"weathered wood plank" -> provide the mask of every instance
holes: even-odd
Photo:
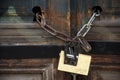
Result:
[[[0,45],[63,45],[64,43],[64,42],[60,40],[55,37],[49,36],[1,36],[0,39]]]
[[[69,0],[49,0],[48,3],[47,8],[49,9],[45,12],[48,12],[46,14],[48,15],[46,15],[48,20],[50,20],[48,22],[56,29],[60,31],[69,35],[70,33],[69,34],[70,30],[70,9],[68,8],[70,8],[69,4]]]
[[[52,36],[50,34],[43,30],[39,29],[0,29],[0,36],[38,36],[45,35]]]
[[[9,23],[0,23],[0,29],[41,29],[39,25],[35,22],[36,23],[30,22],[32,23],[20,23],[22,22],[18,23],[14,23],[16,22],[12,23],[8,22]]]
[[[64,44],[64,42],[51,35],[47,32],[42,29],[37,23],[14,23],[16,24],[12,23],[4,24],[6,23],[0,23],[0,44],[3,45],[19,45],[17,44],[22,45],[43,45],[41,44],[45,45],[49,44],[47,45],[60,45]]]
[[[104,42],[102,41],[107,41],[110,42],[108,41],[115,42],[119,42],[120,40],[120,34],[119,33],[117,34],[101,34],[93,32],[94,33],[91,33],[87,34],[85,38],[90,41],[99,41]]]

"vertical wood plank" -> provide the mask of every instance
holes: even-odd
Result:
[[[48,3],[48,13],[47,11],[48,20],[49,24],[53,26],[52,27],[56,28],[55,29],[60,31],[69,35],[69,31],[70,33],[69,28],[70,30],[69,21],[69,0],[49,0]]]

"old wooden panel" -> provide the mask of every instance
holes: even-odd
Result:
[[[6,60],[8,59],[4,60],[6,59],[1,59],[0,62],[0,79],[3,80],[63,80],[63,76],[62,72],[58,72],[57,70],[57,66],[56,62],[57,63],[56,59],[10,59]]]

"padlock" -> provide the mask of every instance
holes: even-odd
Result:
[[[60,53],[60,57],[58,66],[58,70],[72,73],[84,75],[88,75],[90,65],[91,61],[91,56],[89,55],[79,54],[78,56],[78,60],[76,65],[65,64],[64,61],[65,59],[64,54],[65,56],[64,51],[61,51]]]

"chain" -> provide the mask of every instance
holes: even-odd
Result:
[[[42,17],[39,13],[34,14],[36,15],[36,20],[39,25],[46,31],[52,35],[66,42],[68,42],[68,46],[69,44],[71,48],[71,46],[76,46],[74,45],[75,43],[80,44],[80,45],[85,51],[86,52],[90,51],[92,49],[90,45],[84,38],[86,34],[87,34],[91,27],[92,23],[97,15],[98,16],[99,16],[102,10],[99,6],[95,6],[94,8],[93,6],[93,11],[94,9],[93,14],[88,22],[89,23],[87,23],[84,25],[83,26],[78,32],[76,36],[74,38],[70,38],[69,36],[61,32],[54,29],[54,28],[47,24],[45,19],[43,15]]]
[[[46,31],[52,35],[66,42],[71,42],[72,40],[69,36],[61,32],[56,30],[52,27],[50,25],[46,24],[45,18],[42,16],[36,13],[36,19],[38,24]],[[42,21],[39,20],[40,18],[41,20]]]
[[[68,42],[68,44],[66,44],[71,46],[69,47],[75,46],[74,43],[76,43],[80,44],[83,49],[87,52],[91,50],[91,46],[89,44],[84,38],[85,37],[79,36],[77,36],[73,38],[71,38],[67,35],[61,32],[56,30],[52,27],[50,25],[46,24],[45,18],[42,16],[36,13],[36,19],[38,24],[46,31],[52,35],[66,42]],[[41,19],[41,20],[40,21],[40,19]]]

